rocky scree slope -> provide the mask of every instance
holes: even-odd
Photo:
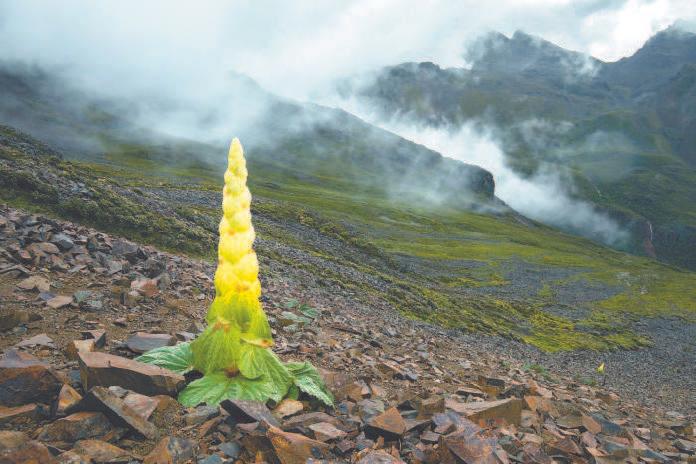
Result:
[[[679,375],[689,363],[682,360],[693,352],[694,292],[691,274],[606,249],[543,227],[515,214],[479,214],[461,209],[420,209],[402,205],[375,194],[367,196],[348,195],[326,183],[320,186],[250,164],[254,219],[259,239],[256,246],[261,257],[279,261],[320,277],[317,284],[370,305],[449,328],[503,336],[528,343],[551,352],[578,349],[600,350],[643,347],[637,356],[643,356],[650,372],[646,376],[643,367],[627,362],[623,350],[611,355],[622,368],[616,379],[633,378],[629,383],[649,397],[655,394],[655,389],[679,379],[672,391],[688,389],[689,376]],[[218,170],[194,169],[194,176],[181,174],[172,165],[145,167],[124,156],[119,166],[61,160],[52,150],[21,133],[5,127],[0,140],[0,198],[13,205],[77,221],[166,249],[212,258],[216,237],[220,203]],[[573,372],[585,374],[602,354],[574,355]],[[653,386],[640,383],[639,379],[655,379]],[[675,349],[679,356],[663,356]],[[664,329],[671,324],[679,330]]]
[[[81,226],[2,206],[0,212],[0,329],[4,331],[0,344],[0,455],[4,462],[79,462],[208,463],[241,462],[297,463],[306,461],[378,463],[543,462],[692,462],[696,453],[694,417],[644,405],[606,387],[584,385],[508,354],[493,352],[488,344],[399,317],[317,284],[317,276],[279,261],[262,259],[264,304],[274,330],[275,350],[284,360],[312,360],[336,396],[336,408],[327,408],[301,397],[274,405],[229,400],[218,407],[183,408],[173,399],[189,378],[132,360],[145,350],[190,340],[202,329],[201,320],[213,296],[211,264],[170,254]]]

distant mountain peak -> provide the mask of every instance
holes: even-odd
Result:
[[[613,63],[609,63],[602,71],[601,78],[612,84],[626,86],[634,89],[639,92],[647,91],[668,81],[679,72],[684,65],[696,63],[696,34],[690,31],[686,26],[687,22],[677,22],[671,26],[655,34],[639,49],[631,56],[623,58]]]
[[[566,80],[570,77],[592,74],[588,72],[597,67],[601,62],[587,55],[574,51],[565,49],[545,39],[517,29],[510,38],[498,32],[491,32],[478,39],[470,46],[465,54],[465,59],[472,65],[472,69],[476,70],[509,73],[531,73],[557,80]]]

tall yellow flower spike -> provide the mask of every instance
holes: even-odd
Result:
[[[206,319],[209,325],[205,332],[192,345],[195,366],[202,366],[204,372],[219,370],[233,372],[237,370],[240,342],[262,347],[270,347],[273,343],[270,327],[260,302],[261,288],[258,276],[259,267],[257,257],[253,249],[255,234],[251,220],[251,195],[246,184],[248,173],[241,143],[236,137],[231,144],[228,156],[228,167],[224,175],[225,183],[222,202],[223,214],[219,226],[218,265],[215,277],[216,296],[209,309]]]
[[[177,397],[184,406],[195,406],[202,403],[213,405],[232,398],[265,402],[271,400],[277,403],[290,394],[297,396],[301,391],[329,406],[333,405],[333,397],[321,379],[319,372],[308,361],[283,363],[269,348],[273,343],[270,327],[260,304],[261,287],[258,277],[259,267],[253,244],[255,236],[250,213],[251,195],[246,185],[247,177],[246,164],[240,142],[234,138],[229,151],[222,205],[223,213],[219,228],[218,265],[215,276],[216,295],[206,317],[208,325],[205,331],[193,341],[155,349],[140,356],[138,360],[185,374],[191,371],[202,373],[203,377],[193,380]]]

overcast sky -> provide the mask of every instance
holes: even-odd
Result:
[[[249,75],[273,92],[303,100],[335,78],[401,62],[430,60],[445,66],[463,65],[461,54],[466,42],[486,31],[496,30],[509,35],[518,29],[546,38],[566,48],[584,51],[604,60],[614,60],[634,52],[648,37],[679,19],[696,20],[696,1],[692,0],[458,0],[313,0],[187,1],[70,1],[8,0],[0,3],[0,57],[63,67],[76,78],[103,89],[176,92],[212,92],[200,83],[207,82],[213,86],[211,77],[232,69]]]

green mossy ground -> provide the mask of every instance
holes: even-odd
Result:
[[[487,215],[450,207],[418,207],[408,203],[401,204],[377,192],[363,190],[357,193],[343,183],[279,170],[266,164],[256,163],[250,153],[250,179],[257,234],[324,260],[347,266],[384,284],[378,286],[345,278],[339,272],[285,256],[272,250],[260,249],[260,254],[312,272],[353,291],[359,298],[384,300],[408,317],[435,323],[447,328],[470,330],[516,338],[546,350],[633,348],[650,344],[650,340],[632,331],[632,324],[640,317],[680,317],[696,323],[696,275],[646,259],[614,251],[537,224],[525,225],[512,215]],[[174,218],[150,209],[118,193],[114,185],[137,193],[153,187],[161,189],[216,191],[222,186],[222,158],[220,166],[178,161],[162,168],[161,160],[142,157],[148,148],[124,147],[107,152],[101,164],[51,160],[65,175],[85,183],[95,192],[91,202],[62,201],[46,186],[13,172],[0,172],[1,201],[73,219],[159,247],[210,258],[215,247],[218,210],[215,205],[173,204]],[[615,289],[610,296],[588,297],[576,304],[583,309],[582,317],[572,319],[546,311],[546,307],[559,303],[560,288],[584,282]],[[516,266],[564,271],[563,277],[535,281],[508,274]],[[329,250],[307,239],[297,228],[304,228],[343,245]],[[507,291],[517,284],[538,288],[530,293]]]

